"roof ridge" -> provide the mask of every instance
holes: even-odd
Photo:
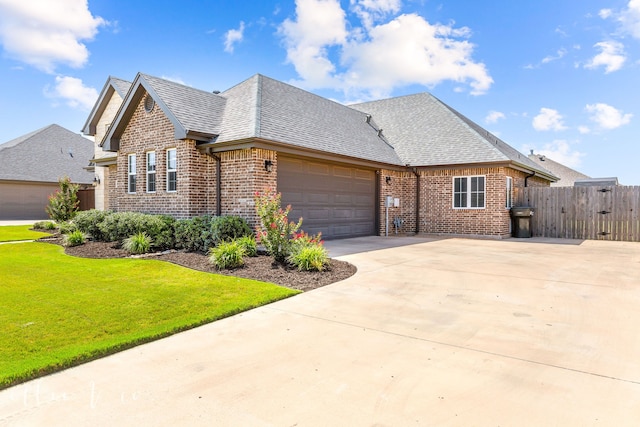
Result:
[[[36,130],[20,136],[0,144],[0,150],[9,148],[14,147],[19,144],[41,133],[47,129],[53,127],[51,126],[56,126],[61,127],[58,125],[53,123]]]
[[[256,74],[257,81],[256,90],[256,97],[255,120],[255,126],[254,130],[256,137],[261,137],[262,103],[262,85],[264,76],[260,74]]]

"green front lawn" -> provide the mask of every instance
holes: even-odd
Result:
[[[280,299],[295,295],[297,291],[262,282],[195,271],[161,261],[138,259],[85,259],[65,255],[62,247],[51,244],[32,242],[0,245],[0,389],[35,377],[71,366]]]
[[[35,231],[31,231],[30,229],[33,225],[18,225],[16,226],[0,226],[0,242],[4,242],[26,240],[35,240],[42,237],[50,235],[47,233]]]

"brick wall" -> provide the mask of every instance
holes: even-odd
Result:
[[[109,184],[115,197],[110,197],[110,208],[119,211],[134,211],[155,214],[166,214],[179,218],[186,218],[215,212],[216,195],[215,176],[215,160],[210,156],[200,153],[195,147],[195,140],[175,140],[173,125],[157,104],[148,113],[145,109],[143,96],[121,137],[117,163],[117,172],[113,174]],[[176,148],[177,158],[177,191],[168,193],[166,171],[167,149]],[[148,151],[156,151],[156,193],[146,192],[146,155]],[[135,194],[129,194],[127,190],[128,169],[127,164],[129,154],[136,154],[136,167],[137,181]]]
[[[277,181],[277,152],[263,149],[251,148],[220,153],[221,163],[221,174],[222,214],[239,216],[245,218],[253,229],[258,223],[255,212],[254,196],[256,192],[268,189],[276,189]],[[273,163],[271,172],[265,171],[265,160],[269,160]]]
[[[514,192],[513,200],[516,200],[518,189],[523,187],[526,173],[503,167],[494,168],[474,168],[420,171],[420,188],[419,229],[421,233],[438,234],[481,235],[508,237],[510,233],[510,212],[505,206],[506,198],[506,176],[512,176]],[[380,192],[380,216],[379,233],[384,236],[386,230],[385,211],[385,199],[387,195],[400,199],[399,207],[389,208],[389,235],[395,232],[393,221],[397,216],[404,220],[399,233],[414,233],[416,229],[416,176],[413,172],[381,170],[378,176]],[[485,209],[453,209],[453,177],[485,175]],[[528,179],[528,186],[549,186],[548,182],[538,177],[532,177]],[[387,184],[387,177],[392,178]]]
[[[387,223],[386,217],[388,212],[388,231],[389,235],[397,233],[415,233],[416,229],[415,219],[416,201],[416,177],[414,173],[409,171],[398,171],[382,170],[377,174],[378,184],[380,191],[379,205],[380,221],[378,229],[380,235],[385,235]],[[399,206],[386,208],[386,199],[388,195],[394,199],[398,198]],[[393,223],[396,218],[402,218],[402,224],[397,230]]]

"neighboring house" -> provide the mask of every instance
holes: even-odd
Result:
[[[541,167],[547,170],[559,178],[558,181],[551,183],[551,187],[569,187],[574,186],[574,182],[578,180],[589,179],[590,177],[580,172],[570,168],[547,157],[547,156],[539,154],[534,154],[533,149],[528,156],[530,159]]]
[[[617,177],[604,177],[602,178],[596,178],[580,179],[575,181],[574,184],[575,187],[579,187],[600,186],[604,187],[611,186],[616,186],[620,185]]]
[[[95,187],[95,205],[96,209],[104,210],[108,204],[106,188],[106,184],[109,180],[108,173],[108,166],[116,164],[116,154],[111,152],[104,151],[100,145],[120,106],[132,83],[115,77],[109,77],[102,90],[82,130],[84,134],[94,137],[94,155],[92,161],[95,165],[95,174],[96,178]]]
[[[106,209],[168,214],[182,218],[210,213],[240,215],[255,226],[254,194],[269,188],[281,192],[283,204],[292,204],[292,219],[303,217],[303,229],[311,234],[321,231],[326,238],[335,238],[393,233],[395,219],[400,232],[508,236],[510,229],[509,207],[516,191],[523,186],[547,186],[557,178],[522,154],[429,94],[420,94],[349,106],[345,106],[268,77],[256,75],[221,93],[211,93],[143,74],[138,74],[101,143],[102,150],[116,154],[115,162],[108,164]],[[89,121],[95,121],[95,108]]]
[[[57,191],[59,178],[67,176],[74,182],[90,189],[94,176],[87,168],[93,155],[93,146],[91,141],[56,124],[48,126],[7,142],[0,145],[0,219],[43,219],[48,217],[45,211],[49,196]]]

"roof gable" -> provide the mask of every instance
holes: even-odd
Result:
[[[7,180],[50,182],[56,182],[64,176],[69,176],[73,183],[91,184],[94,175],[83,168],[88,166],[94,151],[93,142],[56,124],[55,123],[0,145],[0,180]]]
[[[82,129],[82,133],[86,135],[95,136],[96,132],[96,127],[114,93],[118,94],[120,98],[124,99],[132,83],[115,77],[110,76],[107,80]]]
[[[105,137],[103,149],[109,151],[117,151],[119,146],[119,139],[123,132],[137,105],[145,94],[149,94],[173,124],[176,139],[194,139],[206,142],[220,133],[220,124],[225,102],[224,98],[216,94],[189,87],[178,83],[139,73],[136,77],[117,114],[113,125]]]

